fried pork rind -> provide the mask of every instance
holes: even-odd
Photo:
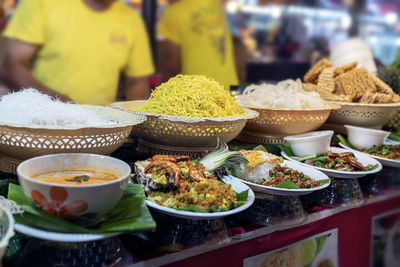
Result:
[[[393,94],[376,93],[375,94],[375,102],[373,103],[392,103],[392,100]]]
[[[334,93],[335,89],[335,85],[333,77],[334,75],[334,68],[324,68],[318,78],[318,82],[317,84],[318,90],[321,90],[326,91],[330,93]]]
[[[392,102],[395,103],[400,102],[400,96],[398,94],[394,93],[392,96]]]
[[[376,87],[374,83],[370,78],[370,74],[368,72],[365,68],[357,68],[359,69],[354,69],[343,74],[335,78],[336,85],[338,89],[337,91],[345,94],[346,95],[351,97],[351,102],[358,102],[366,92],[376,92]]]
[[[304,82],[308,83],[312,83],[316,84],[318,80],[318,78],[321,73],[325,68],[332,67],[333,64],[328,59],[324,58],[319,61],[305,74],[304,78]]]
[[[358,62],[356,61],[343,65],[339,66],[334,68],[334,77],[336,77],[355,68],[358,64]]]
[[[376,87],[378,92],[380,93],[387,94],[392,94],[394,93],[391,87],[389,86],[377,77],[371,74],[370,73],[371,78],[370,76],[371,79],[374,83]]]
[[[317,91],[324,100],[347,102],[352,102],[367,103],[371,104],[376,103],[395,103],[400,102],[400,96],[393,92],[391,88],[377,77],[367,71],[364,67],[356,68],[358,62],[352,62],[338,67],[332,68],[332,63],[325,59],[321,59],[315,66],[310,69],[304,77],[305,83],[302,85],[307,89],[313,91]]]
[[[335,94],[324,91],[319,91],[320,96],[326,100],[332,101],[347,102],[351,102],[352,97],[342,94]]]

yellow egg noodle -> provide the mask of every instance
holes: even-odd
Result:
[[[231,117],[247,114],[223,86],[213,79],[200,75],[177,75],[159,86],[153,91],[148,101],[136,111],[167,115],[191,117]]]

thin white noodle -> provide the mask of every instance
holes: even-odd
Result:
[[[245,88],[244,92],[238,96],[237,100],[242,106],[273,109],[293,109],[297,110],[306,109],[320,109],[327,108],[331,105],[323,100],[317,92],[305,91],[301,82],[298,78],[296,81],[288,79],[280,82],[275,85],[271,84],[251,85]]]

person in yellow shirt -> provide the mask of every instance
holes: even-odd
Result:
[[[126,99],[146,99],[148,95],[148,87],[147,78],[154,70],[146,32],[141,18],[135,11],[118,0],[21,0],[11,20],[4,33],[3,57],[0,63],[0,78],[11,90],[33,87],[44,93],[59,98],[64,101],[74,101],[81,104],[89,104],[104,105],[115,101],[120,74],[124,77],[124,86]]]
[[[230,85],[237,85],[238,83],[234,60],[232,38],[228,26],[221,0],[179,0],[167,7],[159,24],[157,31],[158,36],[162,39],[161,44],[159,58],[162,80],[165,81],[174,76],[180,73],[185,74],[202,74],[215,79],[224,85],[228,91]]]

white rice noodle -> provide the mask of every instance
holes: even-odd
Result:
[[[238,96],[237,100],[239,104],[246,107],[250,107],[272,109],[291,109],[295,110],[310,109],[319,109],[328,108],[330,105],[320,97],[318,93],[314,91],[305,91],[301,82],[298,78],[296,81],[288,79],[280,82],[275,85],[271,84],[251,85],[244,90],[243,94]]]
[[[0,121],[3,125],[8,123],[13,125],[17,124],[22,125],[65,126],[88,126],[111,125],[115,124],[115,122],[110,121],[97,114],[96,112],[89,110],[78,104],[68,103],[64,103],[49,96],[41,93],[35,89],[29,88],[3,96],[0,101]]]

